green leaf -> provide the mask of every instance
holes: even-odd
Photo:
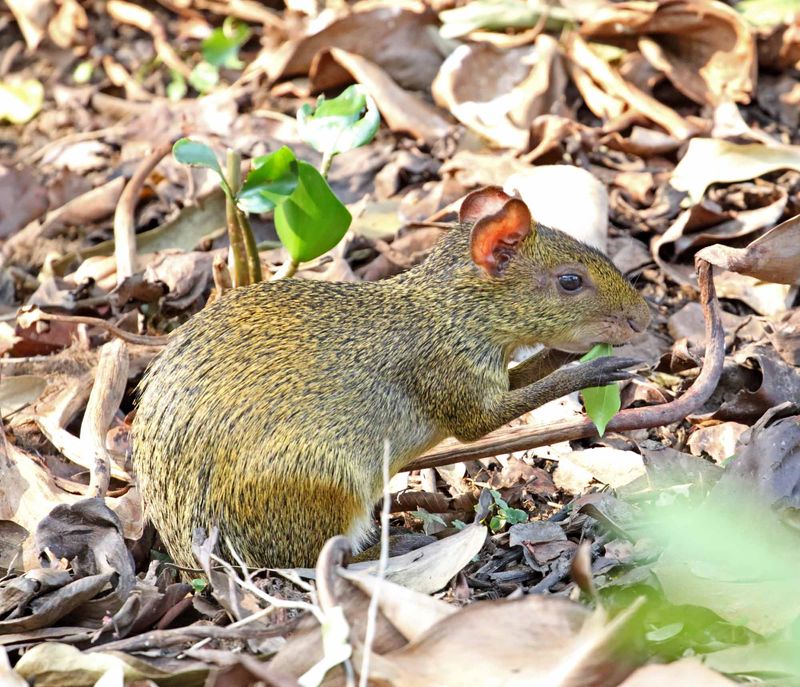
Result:
[[[499,532],[504,527],[505,523],[505,518],[499,514],[492,517],[489,524],[491,531],[495,532]]]
[[[0,82],[0,120],[5,119],[15,124],[25,123],[32,119],[41,109],[44,99],[44,87],[38,80],[9,78],[8,80]]]
[[[374,102],[361,85],[356,84],[349,87],[334,99],[326,100],[322,95],[317,101],[316,110],[309,105],[304,105],[297,111],[297,117],[299,132],[304,141],[320,152],[333,155],[359,147],[371,141],[380,126],[380,115]]]
[[[345,234],[352,220],[350,213],[333,192],[319,172],[311,165],[303,161],[298,161],[298,183],[293,193],[283,202],[276,206],[274,216],[276,229],[280,239],[293,259],[299,262],[305,262],[315,259],[335,246]]]
[[[247,176],[237,197],[237,203],[242,210],[252,213],[266,212],[274,209],[279,204],[286,200],[296,189],[299,182],[298,169],[298,162],[292,150],[288,146],[284,146],[278,150],[268,155],[258,157],[253,160],[253,167]]]
[[[190,580],[190,584],[195,593],[201,593],[208,585],[207,581],[203,578],[194,578]]]
[[[602,437],[608,423],[621,408],[621,400],[618,386],[615,383],[600,387],[590,387],[581,391],[587,414],[596,426],[598,432]],[[608,344],[597,344],[585,355],[581,359],[582,363],[601,357],[612,355],[612,347]]]
[[[211,148],[204,143],[187,138],[182,138],[175,142],[172,150],[174,158],[180,163],[205,168],[214,171],[220,178],[220,182],[223,189],[228,196],[232,195],[215,154]]]
[[[213,89],[219,82],[219,68],[206,61],[200,61],[192,70],[189,77],[189,82],[199,93],[206,93]]]
[[[72,77],[74,82],[78,84],[86,84],[91,80],[94,70],[94,65],[91,60],[84,60],[77,65],[73,71]]]
[[[209,37],[204,40],[201,47],[204,60],[211,65],[232,69],[240,69],[245,65],[238,57],[239,50],[247,41],[250,37],[252,32],[248,26],[232,17],[226,17],[222,27],[213,30]]]
[[[509,508],[504,511],[505,518],[508,523],[513,525],[514,524],[524,523],[528,521],[528,514],[524,510],[512,508]]]
[[[171,80],[167,86],[166,91],[169,100],[175,102],[180,100],[185,97],[188,89],[187,88],[186,80],[183,75],[175,70],[171,70]]]

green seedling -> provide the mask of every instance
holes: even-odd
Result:
[[[214,151],[204,143],[185,138],[177,141],[173,148],[173,155],[178,162],[209,169],[219,176],[221,186],[226,195],[227,214],[233,267],[232,278],[234,287],[261,280],[257,251],[247,214],[273,211],[276,230],[290,257],[277,277],[292,276],[300,262],[313,260],[332,249],[343,238],[352,220],[350,213],[331,189],[325,179],[334,155],[365,144],[373,138],[379,124],[379,116],[373,102],[359,86],[351,86],[338,97],[330,100],[319,98],[316,111],[305,105],[298,113],[298,123],[306,141],[324,154],[320,171],[299,158],[287,145],[274,152],[254,159],[251,170],[242,184],[239,178],[239,160],[237,152],[228,151],[227,169],[224,173]]]
[[[491,517],[489,525],[491,531],[496,533],[502,531],[507,524],[512,525],[527,522],[529,517],[524,510],[511,508],[506,501],[502,498],[497,490],[490,490],[494,503],[493,507],[496,508],[496,513]]]
[[[586,412],[595,425],[599,433],[602,437],[608,423],[621,408],[621,400],[618,384],[612,384],[600,387],[590,387],[581,391]],[[585,355],[581,359],[582,363],[604,356],[610,356],[614,353],[610,344],[597,344]]]
[[[333,157],[337,154],[351,150],[364,145],[372,140],[378,129],[380,122],[380,115],[374,102],[361,85],[356,84],[349,87],[336,98],[327,101],[322,95],[317,101],[316,109],[307,104],[302,106],[297,114],[298,127],[301,137],[310,145],[323,154],[321,173],[326,177]]]
[[[220,69],[240,69],[245,65],[239,58],[239,52],[241,48],[249,39],[252,33],[248,26],[232,17],[227,17],[220,28],[214,29],[210,35],[202,42],[201,48],[203,60],[195,66],[189,77],[189,82],[199,93],[205,93],[211,90],[220,82]]]

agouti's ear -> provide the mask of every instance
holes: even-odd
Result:
[[[489,186],[474,191],[467,195],[462,202],[459,212],[459,219],[461,223],[476,223],[482,218],[499,212],[502,208],[511,198],[498,186]]]
[[[471,235],[471,253],[474,263],[483,269],[491,276],[498,276],[502,274],[510,261],[516,254],[521,244],[533,231],[530,212],[523,201],[516,199],[510,199],[495,213],[481,218],[474,224]]]

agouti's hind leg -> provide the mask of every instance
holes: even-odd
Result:
[[[289,478],[248,481],[234,498],[217,500],[217,505],[226,507],[216,509],[221,532],[238,554],[250,565],[256,567],[314,567],[319,552],[327,539],[338,534],[349,535],[352,529],[368,516],[368,507],[356,497],[357,491],[350,485],[323,484],[321,480],[309,479],[307,475]]]

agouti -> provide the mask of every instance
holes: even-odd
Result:
[[[190,546],[193,528],[219,526],[221,536],[250,566],[311,566],[327,537],[346,533],[357,546],[370,525],[370,512],[381,493],[384,440],[389,440],[392,475],[447,436],[472,441],[544,403],[574,391],[627,378],[631,360],[610,357],[561,368],[536,381],[537,360],[532,359],[509,372],[508,363],[514,348],[537,343],[564,351],[584,351],[596,343],[624,344],[647,327],[650,317],[646,303],[604,254],[556,230],[536,224],[525,204],[493,187],[471,193],[462,203],[459,221],[422,264],[395,278],[369,283],[329,283],[288,279],[233,290],[178,329],[146,374],[134,424],[134,467],[147,511],[176,563],[195,566]]]

